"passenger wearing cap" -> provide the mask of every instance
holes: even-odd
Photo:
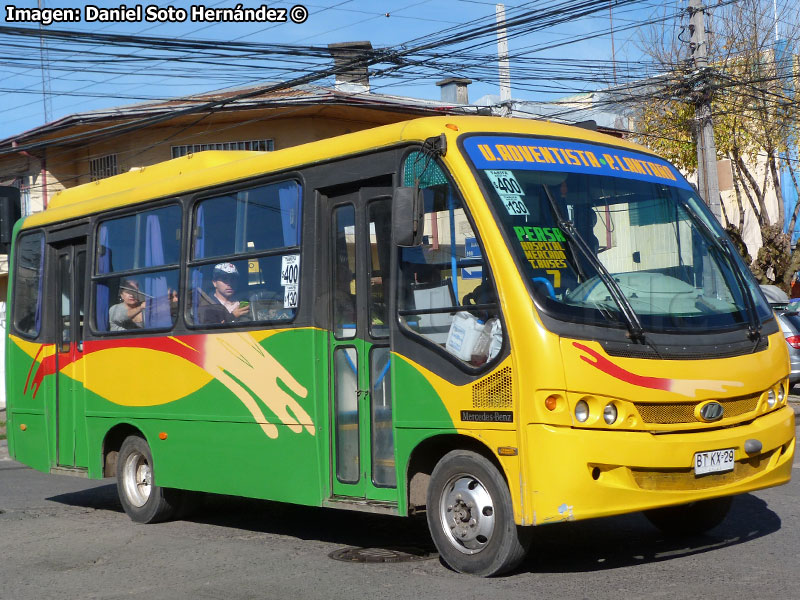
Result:
[[[138,282],[134,279],[126,279],[121,282],[119,290],[120,298],[121,302],[112,306],[109,310],[109,327],[110,331],[118,331],[142,328],[144,324],[143,314],[146,304],[144,300],[144,296],[139,289]]]
[[[229,262],[214,265],[211,281],[214,292],[211,296],[201,294],[202,301],[198,308],[199,322],[203,324],[230,323],[245,320],[250,310],[249,305],[245,306],[234,298],[238,287],[239,273],[235,265]]]

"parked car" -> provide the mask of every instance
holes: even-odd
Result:
[[[800,301],[791,302],[785,292],[776,286],[770,285],[760,285],[762,290],[771,307],[775,313],[788,347],[790,359],[790,386],[800,382]]]

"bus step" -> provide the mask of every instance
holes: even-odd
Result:
[[[334,496],[327,499],[323,500],[323,506],[333,508],[345,509],[372,513],[394,515],[398,515],[398,508],[396,502],[372,500],[338,496]]]
[[[55,474],[72,476],[84,478],[88,478],[88,471],[86,468],[64,467],[58,466],[60,467],[50,467],[50,474]]]

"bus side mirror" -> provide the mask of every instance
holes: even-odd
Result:
[[[20,197],[20,189],[10,186],[0,186],[0,254],[8,254],[10,250],[14,225],[21,216]]]
[[[394,244],[403,247],[420,246],[422,242],[424,227],[423,215],[424,211],[424,202],[421,188],[416,187],[399,187],[394,189],[392,204],[392,239]]]

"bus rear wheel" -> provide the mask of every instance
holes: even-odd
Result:
[[[485,457],[470,451],[456,450],[445,455],[434,468],[429,485],[427,497],[427,520],[433,540],[443,561],[453,569],[459,572],[483,576],[491,576],[511,570],[521,562],[525,556],[530,536],[527,528],[520,528],[514,523],[512,502],[506,482],[495,466]]]
[[[727,496],[694,502],[682,505],[649,510],[644,512],[645,516],[651,523],[665,534],[673,537],[699,535],[719,525],[726,518],[732,503],[732,496]]]
[[[177,514],[181,506],[182,495],[180,490],[164,488],[154,485],[152,454],[146,441],[138,436],[129,436],[124,440],[119,452],[116,471],[118,495],[124,511],[133,521],[143,523],[155,523],[171,519]]]

